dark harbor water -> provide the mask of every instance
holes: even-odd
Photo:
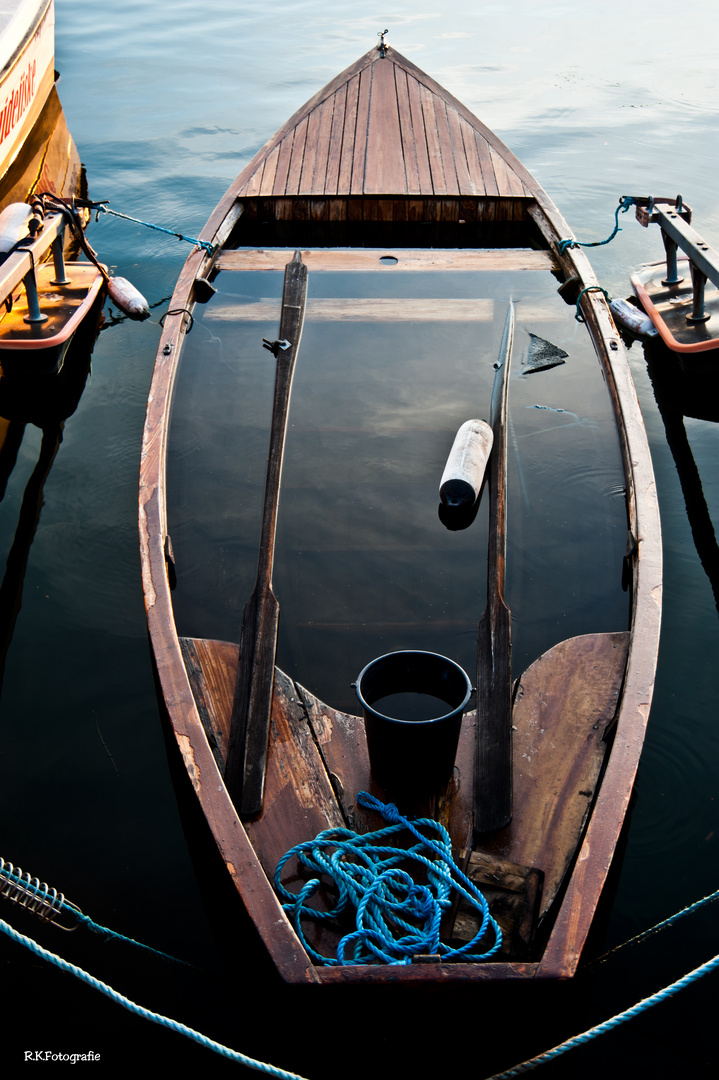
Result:
[[[596,1024],[672,982],[719,951],[713,906],[578,977],[573,986],[432,995],[310,995],[277,987],[236,913],[227,921],[222,893],[202,897],[178,811],[157,705],[144,616],[137,545],[137,471],[145,404],[164,310],[190,246],[124,221],[102,217],[88,233],[103,260],[135,283],[152,304],[153,319],[134,325],[107,306],[84,392],[68,418],[40,416],[36,402],[13,404],[17,456],[0,503],[0,548],[8,567],[2,594],[4,664],[0,689],[0,855],[59,888],[97,922],[188,962],[183,968],[80,931],[71,936],[42,926],[4,903],[0,917],[151,1011],[161,1012],[236,1050],[308,1077],[491,1075]],[[297,107],[390,29],[389,41],[466,104],[503,139],[544,186],[581,240],[608,236],[620,194],[682,195],[695,211],[694,224],[710,243],[719,243],[717,16],[709,3],[598,4],[531,3],[394,3],[382,12],[354,3],[276,3],[119,0],[110,7],[56,0],[56,62],[65,117],[86,169],[90,194],[119,211],[196,235],[235,174]],[[662,513],[665,567],[663,628],[655,696],[628,828],[586,959],[598,956],[716,889],[719,883],[719,749],[715,675],[719,638],[719,478],[719,383],[714,372],[646,353],[635,343],[629,356],[650,440]],[[626,601],[611,579],[619,466],[601,457],[601,395],[586,388],[598,374],[588,357],[555,378],[562,391],[550,403],[585,421],[562,433],[532,410],[535,391],[517,377],[510,391],[518,452],[511,456],[510,543],[537,546],[537,570],[515,584],[520,667],[554,639],[623,617]],[[22,1067],[26,1050],[101,1054],[93,1069],[186,1067],[211,1075],[239,1067],[128,1012],[2,937],[4,1062]],[[652,1011],[540,1070],[547,1077],[699,1076],[714,1065],[715,973]],[[577,628],[564,626],[561,604],[535,590],[568,484],[587,514],[584,542],[567,552],[567,582],[577,599]],[[219,381],[209,386],[198,368],[187,455],[211,433],[210,420],[229,397],[245,348],[234,341],[231,360],[221,349],[232,325],[206,319],[196,330],[197,351],[210,336],[217,343]],[[629,271],[662,255],[660,235],[641,228],[629,213],[616,240],[589,253],[600,280],[613,296],[629,296]],[[352,600],[337,602],[300,656],[291,634],[281,640],[282,664],[317,671],[317,691],[333,703],[347,688],[331,644]],[[196,633],[233,635],[248,589],[232,564],[224,611],[208,611],[201,577],[189,577],[182,614]],[[406,605],[407,621],[423,619],[406,587],[407,575],[428,573],[419,551],[413,567],[397,566],[392,537],[364,578]],[[475,617],[470,589],[453,584],[443,600],[457,618],[438,647],[471,663]],[[303,576],[285,574],[279,556],[275,586],[286,611],[311,609],[316,628],[323,599],[306,594]],[[303,487],[302,464],[337,451],[329,430],[317,446],[304,446],[288,444],[288,486]],[[346,524],[329,480],[318,511],[339,535]],[[202,522],[178,509],[177,543],[195,551]],[[214,506],[231,481],[221,472],[196,498]],[[422,498],[421,480],[398,478],[410,505]],[[278,538],[289,553],[301,524],[287,519]],[[380,443],[392,426],[380,409],[374,426]],[[303,357],[336,347],[318,335]],[[303,555],[331,577],[333,568],[308,548]],[[375,651],[347,660],[354,676]],[[433,452],[418,436],[413,461]],[[299,385],[293,408],[312,410]],[[377,445],[377,460],[391,467],[387,446]],[[352,439],[345,433],[342,451],[353,459]],[[401,646],[381,628],[375,640]]]

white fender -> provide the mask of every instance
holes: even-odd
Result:
[[[493,432],[489,424],[482,420],[475,419],[465,422],[458,430],[441,479],[439,492],[442,503],[449,508],[472,507],[481,491],[487,464],[493,443]]]
[[[132,319],[140,321],[150,317],[150,312],[147,301],[137,289],[126,279],[122,277],[110,277],[107,282],[109,296],[118,308]]]
[[[11,203],[0,212],[0,253],[8,252],[14,245],[28,236],[28,222],[33,213],[32,209],[27,203]]]

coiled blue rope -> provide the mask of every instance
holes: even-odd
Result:
[[[394,804],[385,804],[363,791],[356,798],[360,805],[380,813],[389,823],[387,827],[363,836],[343,827],[325,830],[313,840],[296,845],[279,861],[274,878],[275,888],[303,946],[314,960],[334,967],[370,963],[409,964],[417,954],[439,955],[443,960],[486,961],[501,948],[501,930],[489,913],[487,902],[477,887],[454,863],[449,835],[440,823],[426,818],[411,820],[401,815]],[[480,929],[471,941],[455,949],[439,941],[440,921],[451,906],[451,890],[455,890],[482,914]],[[336,957],[324,957],[310,946],[301,927],[304,919],[324,921],[353,913],[356,928],[343,936],[338,945]],[[282,870],[293,857],[311,873],[331,879],[338,896],[332,909],[324,912],[309,904],[321,887],[320,876],[311,878],[297,894],[290,893],[281,882]],[[420,884],[404,868],[409,863],[422,868],[427,884]],[[407,848],[390,841],[407,831],[418,841]]]
[[[615,214],[615,226],[612,232],[605,240],[592,242],[581,242],[571,238],[560,241],[557,245],[559,255],[564,254],[567,249],[572,248],[590,247],[603,246],[611,242],[621,229],[619,225],[619,212],[626,213],[635,201],[631,196],[622,196],[616,209]]]

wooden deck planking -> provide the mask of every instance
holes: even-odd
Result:
[[[311,194],[320,195],[324,194],[326,190],[327,176],[329,166],[330,146],[336,95],[334,95],[323,103],[318,110],[320,114],[315,151],[315,166],[311,184]]]
[[[337,195],[339,179],[345,120],[347,89],[346,85],[339,88],[334,97],[334,103],[331,129],[327,154],[327,168],[325,180],[324,193],[328,195]]]
[[[408,190],[403,159],[398,100],[394,75],[394,65],[377,63],[373,66],[367,141],[366,162],[363,189],[363,194],[406,194]]]
[[[434,194],[430,161],[425,128],[425,123],[420,90],[420,85],[416,79],[409,76],[407,78],[414,142],[417,160],[419,179],[418,194],[430,196]]]
[[[307,196],[312,194],[313,188],[314,167],[317,160],[317,147],[321,117],[322,105],[309,114],[308,118],[306,142],[297,193]]]
[[[495,173],[489,145],[482,135],[475,130],[475,143],[481,170],[484,186],[485,193],[491,197],[495,197],[499,195],[499,189]]]
[[[270,153],[266,161],[260,185],[259,194],[263,196],[271,195],[274,189],[274,185],[279,154],[279,144]]]
[[[276,197],[284,195],[286,189],[295,133],[292,130],[279,144],[279,153],[272,194]]]
[[[360,78],[356,74],[346,85],[345,115],[342,138],[337,193],[341,195],[349,195],[351,191],[355,142]]]
[[[395,75],[403,158],[408,194],[420,194],[420,188],[419,171],[417,161],[417,141],[413,126],[408,85],[408,78],[406,72],[399,68],[395,67]]]
[[[298,195],[307,138],[308,117],[304,117],[297,126],[294,133],[294,139],[289,166],[286,190],[287,195]]]
[[[447,114],[448,110],[446,104],[435,97],[434,103],[445,184],[446,195],[459,195],[461,190],[458,180],[458,176],[455,158],[457,149],[451,136]]]
[[[449,135],[454,151],[454,162],[458,184],[458,191],[462,194],[474,194],[476,185],[471,174],[470,166],[463,138],[459,115],[456,110],[447,107],[447,118]]]
[[[372,73],[370,68],[361,72],[360,77],[352,172],[350,187],[350,193],[354,194],[363,192],[366,163],[367,133],[369,118]]]
[[[435,99],[428,88],[420,84],[420,95],[431,175],[432,191],[437,195],[447,194],[447,188],[443,171],[442,158],[435,108]]]
[[[365,58],[365,63],[348,70],[346,81],[334,81],[274,137],[253,163],[237,194],[249,197],[321,195],[372,196],[376,195],[467,196],[510,199],[534,197],[529,179],[511,157],[506,161],[502,147],[472,114],[401,58],[397,61],[390,58]],[[494,220],[496,208],[489,202],[482,210],[482,219]]]

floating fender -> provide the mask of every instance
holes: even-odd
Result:
[[[33,214],[32,208],[25,203],[12,203],[5,207],[0,215],[0,253],[7,253],[16,244],[28,236],[28,223]]]
[[[656,336],[659,332],[648,316],[642,311],[624,299],[610,300],[609,305],[616,322],[622,327],[640,336]]]
[[[441,479],[439,493],[443,505],[454,510],[471,508],[479,497],[483,483],[487,464],[493,443],[493,433],[491,427],[485,421],[474,419],[464,423],[457,433]]]
[[[150,310],[147,302],[143,295],[126,279],[122,277],[110,277],[107,282],[108,292],[113,303],[131,319],[142,321],[150,316]]]

